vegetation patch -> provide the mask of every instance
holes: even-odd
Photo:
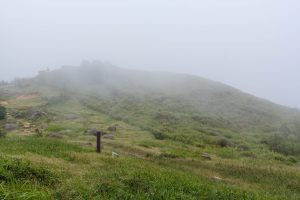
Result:
[[[25,161],[17,158],[11,158],[1,155],[0,156],[0,182],[28,182],[26,181],[32,182],[43,185],[52,186],[54,186],[58,181],[57,176],[53,173],[47,169],[37,166],[35,166],[31,163],[29,161]]]
[[[5,107],[0,105],[0,120],[4,120],[6,117],[6,108]]]
[[[58,193],[61,195],[68,198],[75,198],[76,196],[80,196],[93,199],[173,199],[186,199],[190,200],[207,199],[241,199],[246,200],[259,199],[259,194],[238,189],[234,187],[225,186],[221,183],[216,183],[207,179],[200,179],[186,174],[179,171],[159,166],[149,162],[135,159],[126,158],[114,160],[107,158],[105,160],[106,165],[95,172],[91,173],[88,177],[93,180],[90,184],[94,186],[90,189],[87,187],[76,194],[67,192],[69,188],[64,188]]]
[[[267,144],[270,149],[270,150],[287,155],[300,155],[300,137],[287,138],[283,136],[278,134],[275,134],[263,140],[262,143]]]
[[[8,138],[0,139],[0,150],[2,153],[13,154],[23,154],[27,152],[29,152],[49,157],[55,157],[60,158],[71,161],[74,161],[74,153],[79,152],[89,152],[90,150],[84,148],[77,145],[67,143],[63,141],[57,139],[45,138],[31,137],[27,137],[25,138]]]

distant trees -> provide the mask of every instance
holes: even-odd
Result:
[[[14,86],[21,88],[28,86],[30,82],[30,79],[22,78],[15,78],[12,83]]]

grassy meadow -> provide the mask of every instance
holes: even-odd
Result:
[[[300,149],[299,122],[295,120],[299,113],[237,92],[214,83],[207,83],[214,91],[210,93],[201,83],[201,94],[193,91],[173,91],[162,96],[163,91],[150,94],[139,92],[134,95],[115,90],[106,85],[113,92],[101,95],[72,89],[31,83],[17,86],[12,85],[0,87],[0,102],[6,109],[6,119],[0,120],[1,129],[0,146],[0,199],[8,200],[19,199],[73,199],[77,200],[94,199],[163,199],[250,200],[287,200],[300,199]],[[101,155],[95,152],[96,141],[93,130],[103,131]],[[176,92],[186,92],[186,94],[177,96]],[[200,95],[205,93],[207,100]],[[187,99],[189,95],[196,98]],[[192,81],[190,88],[195,87]],[[48,77],[43,75],[43,81]]]

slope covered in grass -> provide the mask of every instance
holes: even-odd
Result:
[[[6,119],[0,122],[2,128],[14,127],[7,131],[6,137],[0,137],[0,199],[7,199],[279,199],[298,199],[300,195],[300,176],[299,172],[300,148],[300,134],[299,111],[277,105],[244,93],[225,85],[194,76],[155,72],[146,72],[122,69],[97,63],[87,63],[78,67],[66,67],[59,70],[40,73],[37,77],[20,81],[16,84],[12,84],[0,87],[1,101],[7,112]],[[104,134],[102,141],[103,146],[102,154],[95,153],[95,138],[92,129],[102,130]],[[112,151],[120,155],[112,158]]]
[[[292,123],[299,122],[300,116],[299,111],[274,104],[265,100],[260,99],[223,84],[198,77],[190,75],[168,73],[164,72],[148,72],[123,69],[97,62],[92,63],[85,63],[78,67],[63,67],[62,69],[49,72],[44,72],[35,78],[32,84],[41,85],[52,88],[59,89],[65,92],[70,92],[99,98],[100,103],[107,103],[106,107],[114,107],[106,112],[122,111],[128,108],[128,112],[134,112],[136,109],[136,114],[143,114],[143,118],[148,116],[154,113],[147,113],[152,109],[174,112],[176,114],[186,114],[194,116],[194,121],[211,125],[234,129],[252,131],[254,130],[267,132],[278,128],[284,123]]]

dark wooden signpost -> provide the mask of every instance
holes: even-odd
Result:
[[[96,135],[97,137],[97,144],[96,149],[97,153],[101,153],[101,134],[102,136],[101,131],[97,131]]]

